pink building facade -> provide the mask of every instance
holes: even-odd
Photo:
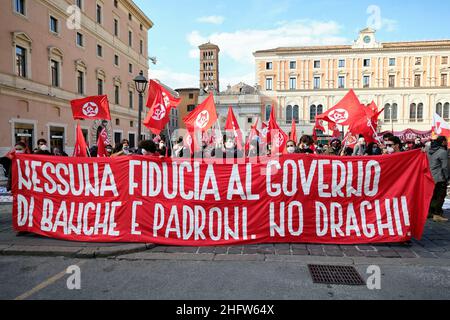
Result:
[[[112,120],[106,124],[112,145],[128,138],[132,146],[137,144],[139,97],[135,89],[133,80],[141,70],[148,75],[148,32],[153,26],[152,21],[130,0],[8,0],[0,12],[0,106],[0,156],[5,155],[17,141],[25,141],[32,150],[40,139],[46,139],[52,148],[62,149],[68,154],[72,154],[75,141],[76,122],[73,120],[70,105],[71,100],[88,96],[106,94],[109,98]],[[102,125],[102,121],[80,121],[87,141],[91,146],[96,144],[98,128]],[[144,130],[144,135],[150,136],[150,132]]]

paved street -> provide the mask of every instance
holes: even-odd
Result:
[[[0,280],[1,286],[0,299],[209,299],[267,300],[278,299],[450,299],[450,224],[428,223],[423,241],[415,241],[410,245],[350,246],[334,246],[287,244],[204,248],[192,247],[168,247],[148,245],[106,244],[84,244],[59,241],[32,236],[18,237],[11,230],[11,207],[3,204],[0,208]],[[372,265],[380,266],[382,274],[381,290],[370,290],[365,286],[356,287],[313,284],[307,264],[354,265],[364,280],[368,279],[367,268]],[[81,290],[68,291],[66,268],[73,265],[81,266]]]

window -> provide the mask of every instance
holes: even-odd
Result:
[[[27,55],[27,51],[24,47],[16,46],[16,72],[17,76],[22,77],[27,77],[27,61],[26,57]]]
[[[118,8],[118,0],[114,0],[114,7],[117,8]]]
[[[321,79],[320,77],[314,77],[314,89],[320,89],[320,85]]]
[[[144,45],[143,44],[143,40],[140,40],[140,54],[143,55],[144,49],[143,51]]]
[[[448,85],[448,74],[441,74],[441,86],[443,86],[443,87]]]
[[[370,67],[371,61],[370,59],[364,59],[363,62],[363,66],[366,67]]]
[[[129,46],[132,47],[132,42],[133,36],[132,31],[129,31],[128,38]]]
[[[315,62],[314,60],[314,67],[315,69],[320,68],[320,60],[316,60]]]
[[[50,31],[54,33],[59,33],[58,23],[58,19],[54,18],[56,17],[50,16]]]
[[[187,112],[191,112],[196,109],[194,108],[197,106],[193,105],[188,105],[187,108]]]
[[[295,70],[297,67],[296,61],[291,61],[290,64],[290,68],[291,70]]]
[[[130,62],[129,65],[129,73],[133,73],[133,66]]]
[[[98,79],[98,95],[103,95],[104,93],[104,83],[103,79]]]
[[[396,64],[396,59],[394,58],[390,58],[389,61],[389,66],[395,66]]]
[[[436,112],[440,117],[444,118],[444,120],[448,121],[450,117],[450,104],[448,103],[442,104],[444,103],[438,103],[436,106]]]
[[[115,100],[115,104],[119,105],[120,103],[120,87],[117,85],[114,86]]]
[[[289,86],[290,90],[296,90],[297,88],[297,78],[293,77],[291,77],[289,81]]]
[[[96,20],[98,24],[102,24],[102,6],[99,4],[97,4],[96,9]]]
[[[25,6],[25,0],[15,0],[15,12],[24,15],[26,15]]]
[[[417,105],[414,103],[413,102],[410,106],[410,122],[414,122],[416,121],[417,111]]]
[[[265,111],[266,121],[269,121],[270,120],[270,116],[272,111],[272,106],[270,105],[266,105]]]
[[[119,35],[119,21],[116,19],[114,19],[114,34],[117,38]]]
[[[339,76],[338,81],[338,88],[341,89],[345,88],[345,77],[343,76]]]
[[[293,121],[295,121],[295,123],[299,123],[299,106],[297,105],[293,106],[289,105],[286,108],[286,124],[292,124]]]
[[[339,68],[344,68],[345,66],[345,60],[344,59],[340,59],[338,65]]]
[[[390,104],[389,103],[385,105],[384,117],[384,121],[388,123],[391,122],[397,122],[398,120],[398,106],[396,103]]]
[[[83,34],[82,34],[78,32],[77,31],[76,38],[76,42],[78,46],[83,47],[84,45],[84,41]]]
[[[273,90],[273,79],[271,78],[267,78],[266,81],[266,90],[271,91],[269,90]]]
[[[271,62],[267,62],[266,65],[266,70],[272,70],[273,68],[273,63]]]
[[[320,105],[311,105],[310,108],[310,121],[311,123],[315,123],[316,122],[316,118],[317,116],[322,114],[323,112],[323,105],[319,104]]]
[[[370,76],[364,76],[363,79],[363,88],[369,88],[370,86]]]
[[[417,65],[421,65],[422,63],[422,58],[420,57],[416,57],[415,59],[415,63],[416,67]]]
[[[51,66],[51,82],[53,87],[58,87],[60,86],[59,71],[60,73],[59,62],[52,59],[50,64]]]
[[[76,7],[77,5],[79,9],[82,10],[83,8],[83,0],[76,0]]]
[[[120,63],[119,58],[119,56],[116,54],[114,57],[114,62],[115,66],[119,66],[119,61]]]
[[[289,104],[286,108],[286,122],[287,124],[291,124],[292,122],[293,111],[293,107],[290,105]]]
[[[450,57],[446,56],[442,56],[444,57],[441,57],[441,64],[443,65],[447,65],[448,63],[448,58]]]
[[[414,78],[414,87],[420,87],[421,85],[421,75],[417,74],[416,74]]]
[[[419,103],[417,107],[417,121],[419,122],[423,122],[424,111],[424,107],[423,103]]]
[[[84,72],[80,71],[78,71],[77,80],[77,90],[78,94],[83,95],[84,93]]]
[[[394,88],[395,87],[395,83],[396,77],[395,75],[389,75],[389,86],[390,88]]]
[[[193,93],[189,93],[189,99],[194,99],[194,94]]]
[[[129,21],[132,21],[132,15],[130,12],[128,15]]]
[[[134,104],[134,100],[133,91],[129,91],[129,108],[132,109],[133,109]]]
[[[97,45],[97,56],[99,57],[103,57],[103,50],[102,45]]]

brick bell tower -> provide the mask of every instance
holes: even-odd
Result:
[[[219,79],[219,56],[220,48],[216,45],[212,44],[209,42],[200,46],[199,45],[200,53],[200,89],[203,89],[207,91],[214,90],[212,91],[220,92]]]

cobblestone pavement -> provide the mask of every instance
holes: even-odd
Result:
[[[450,223],[436,223],[428,220],[422,241],[413,240],[410,244],[357,245],[323,245],[301,244],[268,244],[224,247],[182,247],[156,246],[148,244],[135,245],[115,244],[84,244],[43,238],[34,236],[16,237],[11,227],[11,205],[0,205],[0,250],[10,250],[9,254],[18,253],[10,247],[24,246],[25,253],[30,250],[30,246],[39,247],[41,255],[45,255],[56,247],[59,253],[64,252],[61,248],[73,248],[67,250],[68,255],[81,254],[80,257],[96,257],[91,255],[93,248],[104,252],[103,256],[117,255],[114,250],[107,248],[115,246],[124,251],[145,251],[156,255],[167,254],[185,254],[204,255],[208,254],[231,260],[247,257],[253,255],[255,259],[271,256],[300,256],[333,257],[350,257],[414,259],[420,258],[431,259],[450,259]],[[78,246],[86,250],[78,251],[72,247]],[[450,212],[446,211],[449,217]]]

